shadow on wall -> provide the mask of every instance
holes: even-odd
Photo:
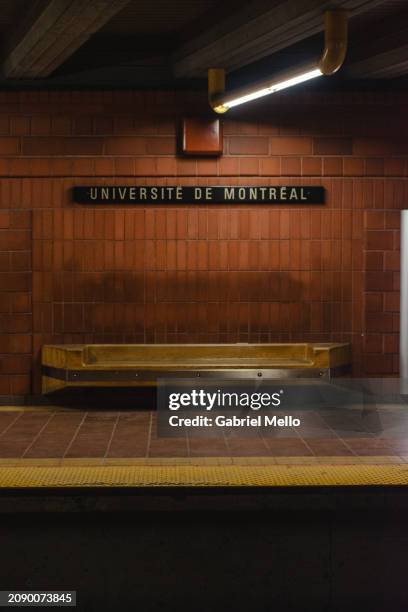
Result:
[[[311,300],[321,303],[319,279],[310,279],[310,273],[305,271],[303,280],[299,274],[276,271],[253,272],[241,271],[202,271],[122,272],[96,273],[64,272],[53,275],[51,300],[47,306],[52,308],[52,317],[41,316],[42,303],[34,303],[35,333],[44,332],[55,334],[149,334],[156,329],[172,334],[198,333],[203,336],[238,331],[243,333],[260,332],[287,333],[311,330]],[[342,300],[340,294],[333,302]]]

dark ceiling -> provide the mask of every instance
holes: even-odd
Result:
[[[0,0],[0,28],[3,67],[0,88],[54,87],[97,88],[104,87],[155,88],[204,87],[207,67],[225,67],[231,85],[241,84],[319,56],[323,45],[323,12],[328,8],[339,7],[349,10],[349,49],[346,63],[339,74],[330,81],[340,87],[356,83],[383,86],[386,78],[388,87],[405,87],[408,70],[408,0],[294,0],[290,2],[282,0],[222,1],[214,0],[80,0]]]

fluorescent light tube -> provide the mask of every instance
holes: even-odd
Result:
[[[224,100],[218,105],[214,107],[214,110],[220,112],[224,112],[229,109],[245,103],[285,89],[310,80],[321,76],[323,75],[319,67],[303,72],[293,77],[284,80],[273,82],[269,85],[256,89],[252,92],[228,99]]]

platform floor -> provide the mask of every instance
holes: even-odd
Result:
[[[184,435],[177,438],[159,438],[156,433],[156,412],[152,410],[109,410],[64,408],[59,406],[33,407],[1,407],[0,412],[0,488],[21,487],[166,486],[299,486],[408,484],[408,436],[404,435],[408,424],[408,414],[404,406],[389,406],[357,420],[351,411],[346,421],[332,423],[330,418],[322,419],[320,414],[308,414],[310,426],[303,429],[304,437],[293,431],[275,436],[240,437],[227,434],[221,437],[201,438]],[[319,419],[319,428],[312,427]]]

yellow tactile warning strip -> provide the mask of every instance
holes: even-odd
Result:
[[[0,488],[84,488],[97,487],[104,488],[127,487],[255,487],[378,486],[389,486],[408,485],[408,464],[391,464],[328,465],[232,465],[113,465],[97,466],[93,465],[59,466],[18,466],[0,467]]]

